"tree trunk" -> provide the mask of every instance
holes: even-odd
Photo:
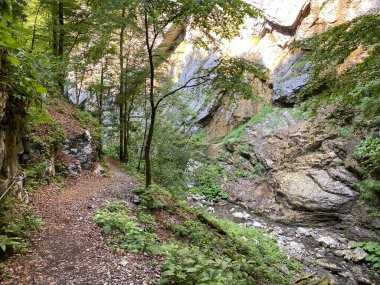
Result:
[[[156,107],[152,108],[152,112],[150,118],[150,125],[147,137],[147,139],[145,147],[145,162],[146,168],[145,166],[146,182],[146,188],[150,187],[152,183],[152,174],[151,157],[150,155],[153,138],[155,124],[156,114]]]
[[[58,10],[59,28],[59,32],[58,51],[58,55],[60,59],[61,63],[63,63],[64,58],[64,40],[65,36],[64,29],[64,20],[63,1],[59,1],[58,4]],[[64,86],[65,76],[65,72],[64,67],[62,67],[60,72],[59,73],[58,84],[62,98],[65,94]]]
[[[155,70],[152,47],[151,48],[149,37],[149,30],[148,15],[145,11],[145,38],[148,55],[149,61],[150,78],[149,87],[149,101],[151,106],[150,125],[147,137],[145,148],[145,161],[146,169],[145,167],[146,181],[146,188],[150,187],[152,183],[152,170],[150,153],[151,149],[151,145],[153,140],[154,129],[156,114],[156,108],[154,100],[154,92]]]
[[[54,56],[58,56],[58,31],[57,33],[58,25],[58,8],[57,1],[53,1],[52,4],[51,8],[52,24],[52,46],[53,54]]]
[[[127,126],[128,122],[127,122],[128,104],[126,99],[125,98],[124,107],[124,116],[123,120],[124,124],[123,123],[124,140],[123,161],[124,163],[128,163],[129,159],[128,146],[128,141]]]
[[[99,125],[102,126],[103,126],[103,101],[104,83],[104,75],[106,66],[103,65],[103,63],[102,61],[101,68],[101,72],[100,85],[101,85],[99,94],[98,103],[98,115]],[[104,138],[100,137],[98,154],[99,158],[99,160],[102,156],[103,143],[103,139]]]
[[[124,101],[125,97],[124,86],[125,88],[124,79],[124,39],[125,27],[123,23],[120,32],[119,52],[120,74],[119,99],[119,132],[120,130],[119,137],[119,157],[120,161],[124,161],[124,124],[125,126],[124,119]],[[124,7],[122,10],[122,19],[124,19],[125,18],[126,10]]]
[[[147,110],[146,102],[147,98],[147,89],[146,82],[145,80],[144,93],[144,112],[145,118],[144,133],[142,143],[140,150],[139,162],[138,163],[137,170],[140,171],[141,169],[141,163],[143,158],[144,152],[145,143],[147,134],[148,121]]]
[[[35,50],[34,49],[35,41],[36,37],[37,23],[38,17],[42,6],[42,2],[41,2],[38,8],[36,13],[34,22],[32,38],[31,47],[31,51]]]

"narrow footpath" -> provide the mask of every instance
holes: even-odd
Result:
[[[44,222],[43,231],[33,238],[29,247],[31,252],[21,256],[14,255],[8,259],[6,263],[8,271],[12,272],[12,277],[0,283],[7,285],[37,284],[42,285],[116,285],[120,284],[127,285],[151,284],[157,277],[158,273],[156,269],[152,267],[150,258],[141,254],[130,253],[125,255],[113,253],[108,249],[99,229],[91,219],[95,212],[107,201],[129,201],[133,191],[138,185],[136,180],[122,171],[116,162],[110,161],[110,166],[113,173],[113,177],[96,177],[91,174],[86,174],[79,178],[69,187],[59,190],[52,185],[43,188],[33,195],[33,200],[32,204],[36,212],[40,215]]]

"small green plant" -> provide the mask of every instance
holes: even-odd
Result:
[[[129,209],[123,203],[108,203],[101,209],[97,211],[93,218],[93,219],[102,229],[103,234],[110,237],[110,244],[114,247],[116,247],[122,251],[131,251],[148,252],[151,250],[151,246],[155,244],[157,239],[156,235],[145,231],[138,223],[135,217],[131,215]]]
[[[235,171],[235,175],[238,177],[246,178],[249,177],[249,172],[246,170],[242,170],[240,169]]]
[[[380,243],[369,241],[371,242],[358,242],[354,245],[357,247],[359,247],[365,250],[368,254],[367,258],[366,256],[366,261],[370,262],[374,265],[372,266],[379,271],[380,271]]]
[[[196,182],[196,186],[189,190],[193,193],[199,194],[204,196],[210,200],[218,200],[225,199],[228,197],[227,193],[223,192],[221,188],[220,181],[224,175],[224,170],[222,167],[212,164],[208,164],[198,169],[195,178]]]
[[[157,224],[155,218],[149,211],[149,210],[139,205],[137,213],[137,217],[141,224],[143,224],[145,230],[148,232],[154,233],[157,227]]]
[[[252,173],[252,179],[256,179],[257,178],[265,173],[266,169],[264,165],[260,163],[257,163],[254,167]]]
[[[337,134],[338,136],[343,138],[347,138],[351,133],[350,129],[346,128],[342,128],[338,130]]]

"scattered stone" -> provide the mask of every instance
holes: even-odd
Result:
[[[338,237],[337,240],[342,243],[347,243],[347,239],[342,237]]]
[[[317,266],[318,265],[332,272],[341,272],[342,270],[343,269],[338,266],[332,263],[330,263],[326,261],[322,260],[318,260],[317,262]]]
[[[131,199],[131,202],[137,205],[138,204],[140,203],[140,200],[138,196],[137,195],[133,195]]]
[[[336,240],[330,237],[324,236],[317,239],[317,241],[322,245],[329,248],[335,248],[337,244]]]
[[[247,220],[247,219],[251,218],[251,215],[247,213],[243,212],[245,213],[241,212],[236,212],[231,215],[236,218],[241,219]]]
[[[215,211],[216,210],[212,207],[208,207],[207,210],[208,213],[214,213]]]
[[[358,262],[363,260],[369,255],[361,248],[357,248],[355,249],[349,249],[344,251],[344,259],[349,261]]]
[[[323,255],[319,253],[317,253],[316,256],[318,258],[323,258]]]
[[[285,246],[285,247],[289,253],[294,254],[299,254],[304,252],[305,248],[306,247],[302,244],[292,241],[286,245]]]
[[[336,250],[333,252],[335,256],[339,257],[343,257],[345,254],[345,250]]]
[[[255,228],[265,228],[267,227],[259,222],[255,221],[254,220],[253,225]]]
[[[297,232],[302,236],[311,236],[310,230],[309,230],[305,228],[299,227],[298,229],[297,227]]]

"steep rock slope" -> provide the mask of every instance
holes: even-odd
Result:
[[[272,101],[291,107],[295,102],[297,93],[307,82],[310,77],[310,65],[305,60],[304,50],[294,50],[288,49],[292,42],[310,37],[324,32],[333,27],[380,8],[380,2],[376,0],[356,0],[352,1],[330,0],[324,1],[320,0],[288,1],[246,0],[262,12],[264,18],[254,19],[247,19],[241,31],[241,35],[231,41],[221,41],[221,52],[207,52],[192,45],[191,40],[193,36],[190,32],[177,49],[177,53],[172,57],[171,73],[177,82],[183,83],[189,78],[201,67],[210,67],[216,58],[221,54],[234,57],[242,57],[256,61],[264,65],[268,69],[270,80],[264,83],[256,78],[252,80],[252,85],[257,95],[264,99],[268,103]],[[209,141],[223,137],[235,127],[244,122],[263,108],[265,104],[254,102],[248,102],[240,98],[210,101],[207,95],[198,90],[186,96],[185,100],[198,114],[196,118],[207,129]]]

